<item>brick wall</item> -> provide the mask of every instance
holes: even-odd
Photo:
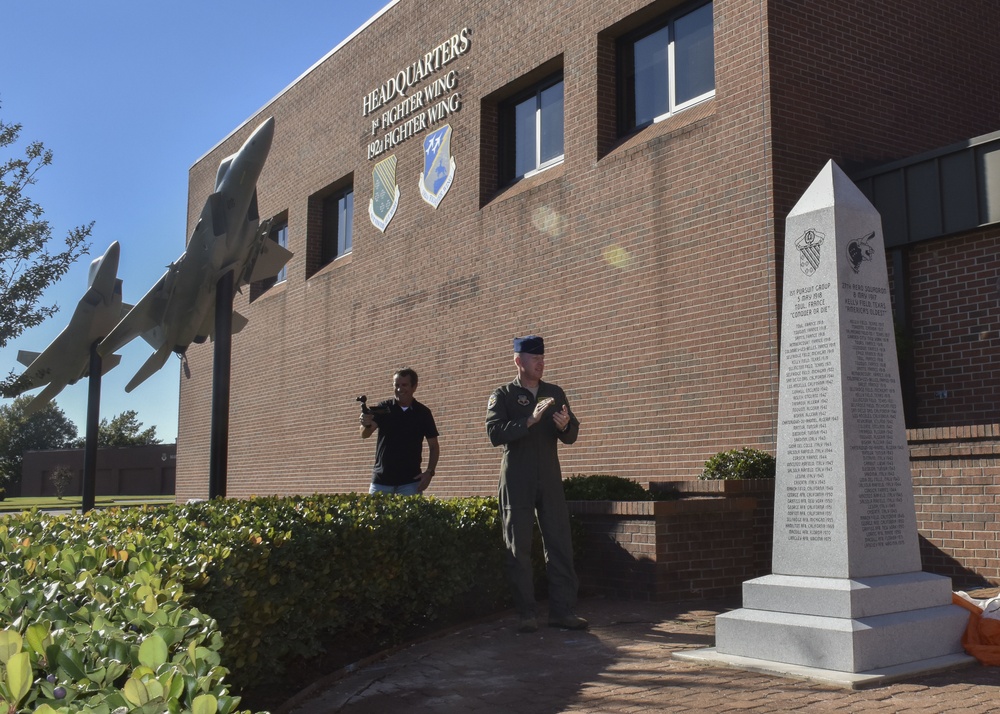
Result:
[[[915,427],[939,427],[994,423],[1000,416],[1000,328],[1000,230],[995,229],[919,243],[909,248],[909,307],[915,381]]]
[[[1000,53],[988,49],[994,45],[997,10],[994,0],[943,3],[936,0],[771,0],[769,17],[770,77],[775,177],[775,210],[780,222],[825,162],[832,157],[846,172],[863,165],[875,165],[944,146],[997,130],[1000,113],[1000,85],[980,82],[975,77],[1000,75]]]
[[[1000,424],[978,426],[909,430],[910,448],[918,531],[921,537],[921,552],[924,568],[931,572],[952,577],[956,587],[980,583],[984,579],[1000,585],[1000,562],[997,557],[1000,545]]]

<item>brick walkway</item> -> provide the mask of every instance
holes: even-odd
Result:
[[[512,616],[472,625],[441,637],[415,644],[373,663],[328,679],[324,687],[315,685],[286,704],[277,714],[347,714],[497,712],[524,714],[553,714],[559,712],[843,712],[900,712],[984,714],[1000,709],[1000,668],[976,666],[859,692],[721,667],[706,667],[672,658],[672,652],[714,645],[714,615],[726,609],[723,603],[698,611],[665,604],[585,599],[577,611],[591,621],[591,629],[583,634],[546,628],[530,636],[514,634]]]

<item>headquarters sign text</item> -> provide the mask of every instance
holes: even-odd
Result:
[[[406,96],[408,91],[441,70],[470,49],[472,32],[468,27],[461,30],[394,75],[363,97],[362,114],[365,118],[375,114],[371,121],[371,134],[376,137],[381,131],[383,135],[370,143],[368,149],[368,160],[377,157],[408,138],[421,132],[461,109],[461,94],[457,92],[458,72],[453,69],[419,91]]]

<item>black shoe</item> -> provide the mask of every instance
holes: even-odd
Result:
[[[549,626],[570,630],[585,630],[590,626],[587,620],[571,613],[560,617],[550,617],[549,622]]]

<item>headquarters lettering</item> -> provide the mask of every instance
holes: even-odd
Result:
[[[362,104],[362,114],[365,118],[381,107],[386,105],[397,97],[406,95],[410,88],[421,82],[448,64],[467,52],[471,44],[471,29],[466,27],[461,30],[414,62],[388,79],[379,86],[364,96]]]
[[[408,91],[431,74],[469,50],[471,30],[464,28],[445,42],[365,96],[363,103],[363,115],[370,116],[375,109],[384,108],[381,113],[370,118],[370,135],[379,137],[369,143],[367,157],[371,160],[385,153],[409,138],[443,121],[463,107],[461,93],[457,91],[459,75],[454,69],[435,79],[420,90],[407,95]],[[393,105],[389,103],[397,97],[403,97]]]
[[[385,131],[382,137],[370,143],[368,149],[368,160],[372,159],[391,149],[411,137],[442,121],[462,107],[461,94],[455,90],[458,82],[457,72],[453,70],[447,75],[383,113],[380,119],[372,122],[373,135],[380,129]],[[395,125],[399,120],[404,123]]]

